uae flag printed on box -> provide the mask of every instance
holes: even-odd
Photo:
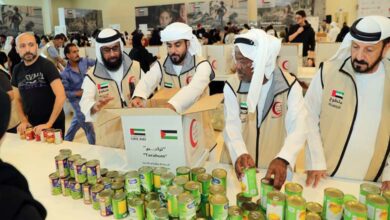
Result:
[[[161,130],[160,133],[161,139],[170,140],[176,140],[178,139],[177,130]]]

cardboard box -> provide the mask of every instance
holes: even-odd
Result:
[[[302,65],[302,43],[283,43],[281,49],[279,53],[278,64],[282,69],[287,71],[296,75],[298,75],[298,71],[299,69]]]
[[[140,108],[118,109],[106,109],[111,113],[116,114],[122,118],[122,123],[125,146],[128,162],[128,167],[136,169],[142,166],[152,166],[156,167],[161,166],[170,168],[172,172],[179,166],[201,166],[207,157],[211,146],[207,146],[208,141],[206,139],[210,132],[203,128],[207,127],[203,114],[210,110],[216,109],[223,98],[222,94],[204,97],[192,105],[188,110],[181,114],[179,114],[167,108]],[[157,99],[159,96],[163,94],[157,94]],[[162,91],[163,93],[168,91]]]

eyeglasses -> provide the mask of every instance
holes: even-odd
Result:
[[[101,51],[105,54],[107,54],[111,52],[111,51],[115,53],[119,52],[120,50],[120,46],[116,46],[118,45],[111,47],[101,47]]]

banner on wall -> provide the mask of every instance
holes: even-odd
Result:
[[[248,23],[248,4],[247,0],[208,0],[210,1],[198,2],[192,2],[187,4],[187,12],[188,24],[194,28],[199,24],[206,28],[222,28],[227,25],[228,21],[234,24],[241,24]]]
[[[42,9],[39,7],[22,6],[10,5],[1,5],[0,12],[0,34],[3,34],[7,36],[15,36],[19,33],[28,31],[33,32],[40,35],[44,34],[43,24]]]
[[[358,17],[362,17],[370,15],[380,15],[388,17],[390,17],[390,1],[388,0],[359,0],[358,3]]]
[[[154,6],[136,7],[135,10],[135,15],[136,27],[138,28],[140,24],[147,24],[148,29],[159,28],[163,28],[169,24],[175,22],[180,22],[187,23],[187,14],[185,4],[181,3],[182,4],[159,5]]]
[[[65,17],[65,22],[67,29],[68,33],[70,33],[74,32],[82,34],[91,35],[94,31],[95,30],[103,27],[102,12],[101,10],[78,9],[64,9]]]

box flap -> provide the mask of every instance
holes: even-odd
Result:
[[[143,115],[141,116],[149,115],[153,116],[160,115],[178,115],[176,112],[168,108],[125,108],[123,109],[104,109],[107,111],[111,113],[116,114],[120,116],[126,116]]]
[[[205,111],[216,109],[218,106],[222,101],[224,97],[222,93],[218,93],[220,94],[215,94],[211,96],[206,96],[201,98],[182,114],[187,114]]]
[[[147,107],[157,108],[162,107],[164,107],[169,99],[170,99],[181,89],[175,88],[165,88],[158,90],[153,96],[153,97],[147,101]]]

